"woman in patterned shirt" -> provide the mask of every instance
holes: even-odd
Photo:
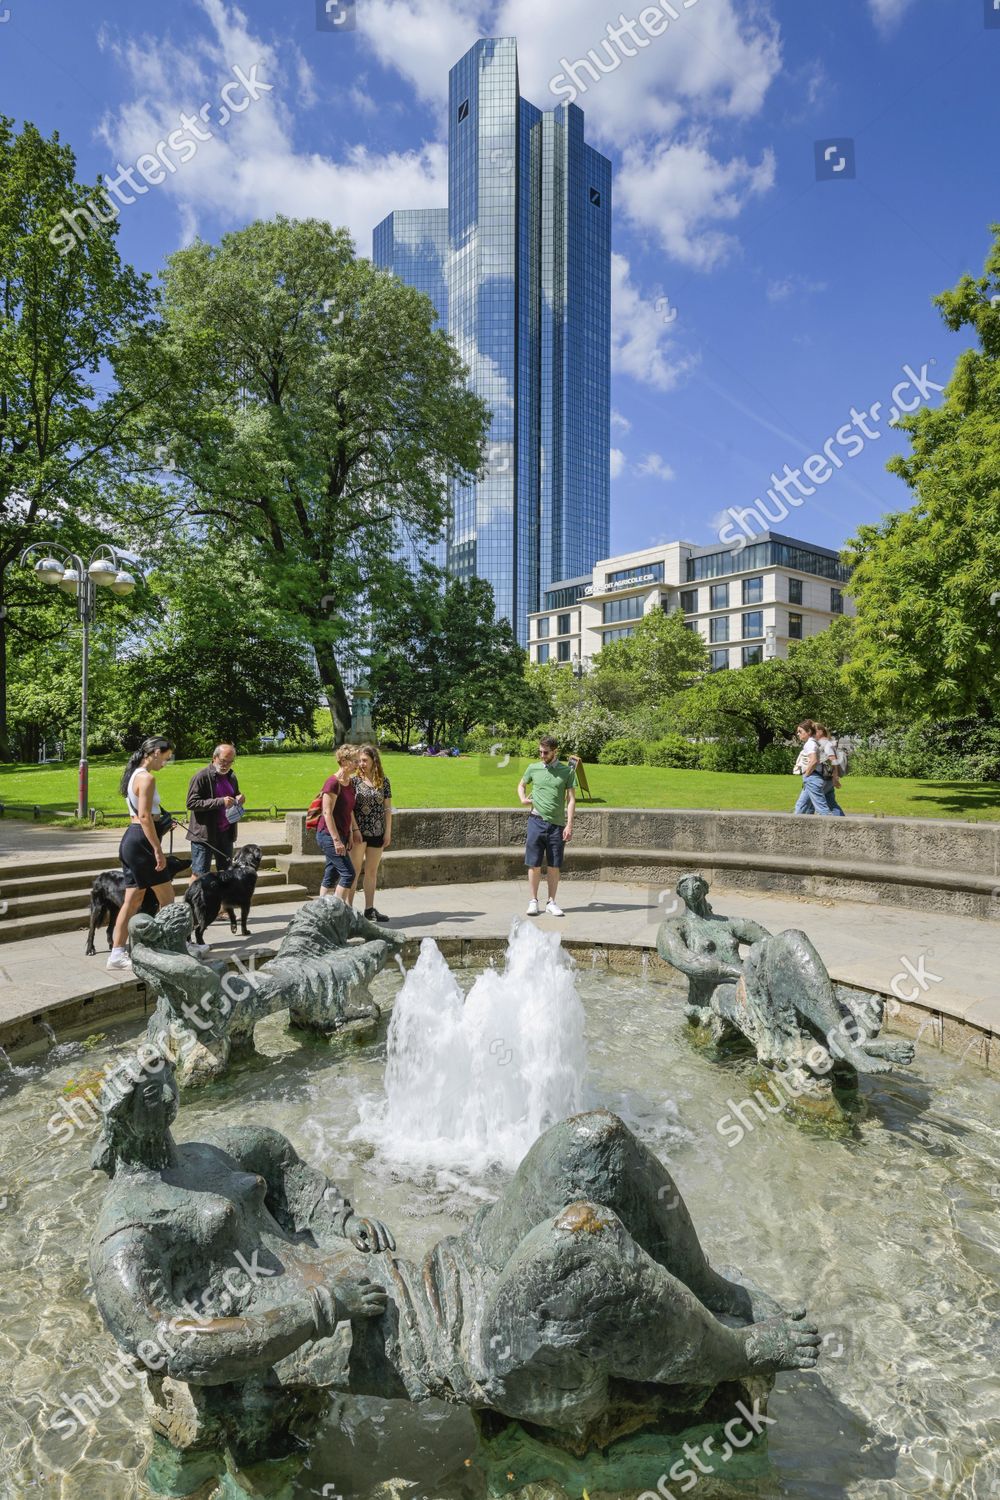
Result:
[[[390,848],[392,821],[391,787],[384,773],[377,746],[367,744],[360,747],[358,772],[351,778],[356,794],[355,816],[362,838],[352,846],[351,855],[357,875],[355,892],[361,882],[361,866],[365,866],[363,880],[366,919],[385,923],[390,919],[375,908],[374,901],[378,868],[383,852]]]

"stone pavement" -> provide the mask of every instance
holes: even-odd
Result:
[[[20,818],[0,817],[0,867],[14,868],[26,864],[39,863],[47,858],[86,856],[116,851],[124,832],[124,825],[116,827],[98,827],[92,830],[66,828],[56,824],[42,823]],[[277,821],[245,821],[240,826],[240,841],[244,843],[283,844],[285,838],[284,819]],[[174,833],[174,853],[186,853],[189,843],[182,829]]]
[[[1000,1011],[995,956],[978,919],[865,904],[728,891],[716,885],[710,898],[721,914],[750,916],[770,929],[801,928],[811,937],[835,979],[887,993],[899,975],[895,993],[913,1004],[1000,1034]],[[52,1007],[70,998],[121,987],[124,976],[106,971],[106,954],[84,958],[85,929],[10,944],[0,952],[0,1022]],[[514,917],[523,916],[527,897],[523,880],[469,884],[398,888],[378,893],[379,906],[411,937],[504,939]],[[535,919],[543,929],[559,932],[568,943],[600,947],[623,944],[654,948],[657,923],[664,911],[655,888],[567,879],[559,892],[566,917]],[[208,931],[214,954],[221,956],[276,945],[297,902],[257,908],[250,913],[251,938],[232,938],[223,922]]]

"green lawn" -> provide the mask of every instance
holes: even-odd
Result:
[[[586,769],[596,804],[611,807],[656,807],[792,811],[799,783],[793,776],[744,775],[645,767],[623,768],[593,765]],[[396,806],[403,808],[436,807],[516,806],[516,784],[524,763],[515,760],[502,770],[492,758],[436,759],[389,753],[384,759]],[[1000,785],[847,776],[839,799],[848,813],[986,820],[1000,820]],[[305,808],[333,767],[332,756],[316,753],[241,756],[236,766],[250,809]],[[76,766],[71,763],[61,767],[0,766],[0,803],[37,804],[48,810],[70,811],[75,807]],[[106,812],[121,813],[124,804],[116,788],[123,762],[101,758],[91,763],[90,803]],[[187,782],[203,761],[187,761],[170,765],[158,778],[163,804],[173,811],[183,811]]]

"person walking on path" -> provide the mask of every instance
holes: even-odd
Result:
[[[170,814],[162,808],[154,777],[172,757],[173,745],[166,737],[153,736],[146,739],[131,757],[121,777],[120,790],[125,797],[131,820],[119,845],[119,853],[125,884],[124,899],[116,920],[107,968],[111,970],[128,970],[132,966],[126,948],[129,920],[140,908],[146,891],[152,889],[161,907],[174,901],[173,883],[163,878],[167,862],[161,846],[162,837],[175,825]]]
[[[335,751],[338,770],[326,780],[320,793],[321,804],[319,821],[316,830],[316,842],[327,860],[319,894],[323,896],[335,895],[350,905],[350,896],[356,877],[350,853],[353,842],[361,837],[354,816],[356,797],[352,777],[358,769],[358,746],[344,744]]]
[[[219,872],[229,868],[236,840],[237,826],[245,801],[233,768],[236,756],[235,746],[224,743],[216,746],[210,765],[195,773],[189,784],[186,803],[190,816],[188,830],[191,843],[192,880],[211,872],[213,857]]]
[[[383,770],[378,748],[371,743],[360,747],[357,773],[351,778],[355,793],[355,822],[360,834],[350,850],[357,882],[361,880],[363,865],[364,915],[369,921],[386,922],[390,919],[375,908],[375,894],[378,868],[383,854],[391,845],[392,818],[391,785]]]
[[[838,803],[836,794],[841,785],[841,760],[837,743],[826,726],[816,720],[815,731],[819,752],[817,768],[823,778],[826,800],[831,812],[835,816],[845,817],[845,813]]]
[[[833,815],[826,794],[826,784],[819,770],[820,749],[816,733],[816,725],[812,719],[805,719],[797,727],[796,732],[801,748],[792,773],[802,775],[802,789],[794,808],[796,814],[815,813],[821,815]]]
[[[542,858],[546,859],[548,899],[545,909],[547,915],[560,917],[565,914],[556,901],[565,844],[572,839],[577,781],[575,769],[558,759],[558,741],[550,734],[539,739],[539,760],[528,765],[518,785],[520,803],[532,809],[528,821],[525,861],[528,872],[529,898],[527,915],[539,915],[538,897]]]

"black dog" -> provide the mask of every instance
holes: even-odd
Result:
[[[237,934],[236,907],[240,909],[241,935],[249,935],[247,919],[257,880],[257,872],[263,856],[261,848],[254,844],[249,844],[236,851],[231,866],[220,873],[210,873],[192,881],[185,893],[185,899],[191,907],[194,919],[192,937],[197,944],[203,943],[205,930],[224,908],[229,917],[232,933]]]
[[[90,921],[86,951],[87,956],[95,956],[95,934],[98,927],[106,922],[107,947],[112,948],[114,927],[126,893],[122,871],[110,870],[99,873],[93,880],[90,901]],[[161,872],[162,882],[172,882],[178,873],[189,868],[191,860],[167,855],[166,870]],[[147,915],[155,915],[159,908],[157,898],[150,888],[144,894],[140,910]]]

